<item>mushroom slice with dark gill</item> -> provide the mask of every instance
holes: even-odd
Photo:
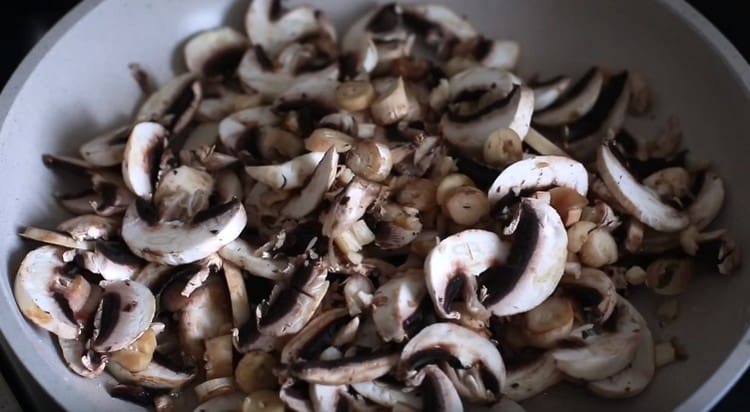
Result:
[[[675,232],[684,229],[689,223],[689,219],[686,214],[662,202],[656,193],[639,182],[627,169],[609,143],[604,143],[599,148],[596,162],[596,166],[601,178],[611,193],[622,207],[629,213],[648,226],[659,231],[668,232]]]
[[[458,391],[447,375],[436,365],[427,365],[422,370],[422,380],[418,385],[421,393],[422,403],[422,410],[441,412],[461,412],[464,410]]]
[[[93,273],[101,275],[104,280],[123,280],[132,278],[145,265],[145,261],[134,255],[122,241],[112,240],[96,240],[94,251],[78,251],[75,262],[85,269]]]
[[[415,334],[415,328],[421,327],[420,318],[427,292],[425,285],[425,275],[421,269],[412,269],[398,275],[382,285],[375,291],[372,300],[372,316],[378,333],[385,342],[400,342]]]
[[[259,182],[263,183],[276,190],[288,190],[297,189],[303,187],[308,179],[313,173],[316,167],[321,161],[324,155],[322,152],[310,152],[294,158],[284,163],[258,166],[246,166],[244,171],[252,178]]]
[[[610,277],[602,271],[594,268],[584,267],[578,277],[568,276],[564,276],[560,283],[562,290],[575,301],[577,302],[582,312],[585,321],[597,324],[601,324],[607,321],[617,305],[618,297],[614,283]]]
[[[567,232],[556,210],[542,201],[530,198],[523,198],[520,203],[518,219],[508,260],[505,264],[490,267],[478,276],[483,305],[497,316],[506,316],[530,310],[548,298],[556,288],[563,274],[567,257]]]
[[[161,123],[174,134],[178,133],[189,124],[202,98],[202,86],[195,73],[185,73],[174,78],[148,97],[139,109],[136,115],[136,122],[156,122]]]
[[[399,359],[398,349],[383,348],[372,352],[356,353],[338,359],[326,360],[318,359],[291,364],[288,370],[290,375],[296,378],[305,380],[310,383],[328,385],[340,385],[371,381],[389,373],[396,367]]]
[[[655,364],[654,343],[652,335],[645,320],[634,308],[635,317],[641,326],[640,336],[635,354],[631,363],[623,370],[613,375],[606,378],[588,383],[587,388],[594,393],[599,396],[607,398],[627,398],[635,396],[639,394],[646,388],[653,378],[655,371]]]
[[[333,339],[340,329],[345,326],[351,318],[346,310],[341,309],[334,309],[323,312],[314,318],[298,333],[287,342],[282,350],[280,359],[282,364],[290,365],[290,364],[306,360],[311,360],[317,358],[324,349],[332,344]]]
[[[336,36],[335,30],[323,13],[309,6],[301,6],[290,9],[284,9],[279,0],[258,0],[252,2],[245,16],[245,28],[252,43],[262,47],[273,58],[284,46],[299,40],[304,37],[315,35],[327,36],[335,40]]]
[[[65,263],[62,258],[64,249],[52,246],[43,246],[29,252],[22,261],[14,281],[14,294],[18,307],[27,319],[63,339],[77,339],[80,329],[73,316],[68,305],[59,290],[64,287],[65,280],[61,274]]]
[[[492,232],[476,229],[469,229],[443,239],[429,254],[425,260],[424,267],[425,284],[438,316],[448,319],[459,319],[461,314],[454,305],[460,300],[467,312],[478,318],[485,320],[489,319],[489,314],[478,298],[477,276],[486,271],[492,266],[504,264],[507,260],[510,252],[510,246]]]
[[[159,171],[159,163],[166,144],[168,132],[160,123],[142,122],[133,127],[124,150],[122,165],[122,175],[127,186],[135,195],[148,200],[153,195]]]
[[[687,211],[691,224],[699,230],[705,229],[718,215],[722,207],[725,196],[725,191],[723,179],[713,170],[705,170],[699,178],[703,182],[695,196],[695,198],[688,208]]]
[[[206,257],[215,252],[238,237],[246,225],[247,217],[242,203],[238,199],[198,212],[190,222],[171,221],[166,223],[158,221],[154,208],[146,201],[139,199],[129,207],[123,219],[122,238],[134,253],[147,261],[172,265],[176,265],[193,262]]]
[[[532,89],[534,93],[534,107],[536,113],[548,107],[558,100],[559,97],[568,90],[571,82],[571,78],[564,76],[558,76],[551,79],[530,83],[529,85]]]
[[[582,196],[586,196],[588,191],[588,175],[585,167],[578,161],[563,156],[535,156],[514,163],[503,170],[497,177],[488,191],[488,197],[491,204],[495,205],[501,202],[503,206],[517,197],[540,190],[546,190],[553,187],[564,187],[574,190]]]
[[[326,279],[328,272],[326,265],[321,261],[306,261],[298,265],[287,285],[279,283],[275,286],[270,298],[262,303],[257,309],[258,323],[258,329],[263,334],[274,336],[283,336],[299,332],[312,317],[319,306],[329,287],[329,283]]]
[[[315,168],[306,186],[296,195],[290,199],[281,211],[282,215],[295,219],[300,219],[313,212],[320,204],[323,200],[324,195],[331,187],[336,177],[339,155],[332,146],[325,154]]]
[[[375,380],[371,381],[355,383],[351,384],[351,388],[363,397],[372,402],[385,407],[394,408],[398,405],[403,406],[407,406],[416,410],[423,410],[423,395],[416,393],[416,391],[407,391],[402,385],[398,385],[381,380]]]
[[[556,126],[571,123],[590,111],[593,107],[602,89],[604,82],[604,74],[601,69],[594,67],[587,71],[584,75],[561,96],[545,108],[534,113],[533,122],[543,126]]]
[[[258,138],[260,134],[260,127],[273,125],[280,120],[272,110],[270,106],[259,106],[250,108],[235,112],[221,120],[218,127],[219,139],[229,153],[229,154],[238,155],[244,152],[254,155],[258,155]]]
[[[429,364],[438,364],[451,380],[461,396],[472,401],[493,402],[499,400],[506,377],[505,365],[497,348],[485,337],[469,329],[450,323],[437,323],[426,327],[410,340],[402,350],[398,368],[399,374],[409,382],[419,382],[423,374],[422,369]]]
[[[451,77],[448,109],[441,121],[443,134],[448,141],[467,155],[477,155],[481,153],[485,142],[491,133],[498,129],[509,128],[522,137],[528,133],[533,107],[533,92],[528,88],[518,85],[510,74],[490,68],[473,68]]]
[[[138,338],[141,334],[149,328],[155,314],[156,304],[154,296],[150,290],[145,286],[136,282],[126,280],[122,281],[103,281],[101,285],[105,289],[94,323],[95,329],[92,341],[92,349],[102,353],[115,351],[125,348]]]
[[[586,381],[596,381],[614,375],[624,369],[633,361],[643,328],[640,322],[640,314],[624,298],[619,297],[615,311],[607,322],[601,326],[600,330],[584,329],[579,328],[571,337],[572,347],[559,348],[552,351],[552,356],[558,369],[568,376]]]
[[[202,76],[209,78],[233,72],[237,66],[243,54],[249,45],[248,39],[242,34],[229,27],[220,28],[201,32],[189,40],[185,46],[184,51],[186,64],[189,70]]]

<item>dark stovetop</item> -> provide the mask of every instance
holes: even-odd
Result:
[[[0,26],[0,48],[3,52],[0,58],[0,85],[4,85],[15,68],[28,51],[56,21],[78,2],[78,0],[27,0],[22,2],[1,2],[0,7],[0,15],[4,16],[3,22]],[[746,23],[743,2],[734,2],[710,0],[690,0],[688,1],[707,17],[738,49],[747,60],[750,55],[750,35],[746,28]],[[727,411],[750,410],[750,373],[746,373],[743,377],[714,410],[719,411]],[[24,395],[18,380],[4,364],[0,364],[0,369],[22,404],[28,395]],[[4,361],[4,357],[0,355],[0,361]],[[23,410],[29,410],[28,406]]]

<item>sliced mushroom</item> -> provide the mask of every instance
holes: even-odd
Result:
[[[307,382],[291,378],[287,378],[283,383],[280,391],[279,392],[279,397],[287,407],[296,412],[313,412],[313,407],[309,398],[309,386]]]
[[[453,383],[461,396],[477,401],[493,402],[499,399],[506,377],[504,362],[496,347],[486,338],[466,328],[450,323],[436,323],[423,329],[406,344],[401,354],[399,365],[399,373],[409,381],[419,381],[422,367],[432,363],[438,363]]]
[[[570,158],[558,156],[536,156],[513,163],[502,171],[495,180],[488,192],[489,200],[493,205],[499,203],[503,204],[516,197],[539,190],[545,190],[552,187],[563,187],[572,189],[582,196],[586,196],[588,191],[588,175],[584,165]]]
[[[14,295],[19,308],[25,317],[37,325],[53,333],[62,339],[77,339],[81,328],[68,313],[64,302],[59,302],[56,298],[59,294],[54,290],[64,285],[64,281],[60,276],[61,270],[66,263],[62,260],[63,249],[52,246],[43,246],[28,253],[21,263],[14,281]]]
[[[435,46],[440,50],[445,48],[446,43],[459,41],[459,42],[474,38],[478,35],[477,31],[469,21],[464,17],[458,15],[450,8],[442,5],[434,4],[416,4],[414,5],[408,5],[403,7],[403,17],[405,25],[415,31],[423,38],[428,45]]]
[[[259,256],[258,250],[252,246],[247,241],[240,239],[236,239],[222,247],[218,252],[219,256],[253,275],[273,280],[281,279],[282,271],[287,267],[287,263],[283,260],[268,259]]]
[[[630,365],[621,371],[611,376],[604,379],[588,383],[587,388],[591,391],[599,396],[610,398],[627,398],[635,396],[641,393],[648,385],[654,376],[655,368],[654,342],[650,331],[646,322],[635,309],[632,309],[641,326],[640,337],[634,357]]]
[[[240,353],[247,353],[255,350],[268,351],[278,350],[283,343],[282,339],[274,336],[265,335],[261,334],[258,328],[257,316],[254,310],[251,310],[249,319],[242,325],[232,329],[232,342],[235,349]]]
[[[290,366],[289,372],[294,378],[302,379],[314,384],[333,385],[341,385],[374,380],[390,372],[398,363],[399,355],[397,351],[387,349],[363,354],[355,354],[338,359],[328,360],[313,360],[296,363]]]
[[[125,183],[132,192],[138,196],[148,200],[152,196],[156,183],[159,171],[159,164],[166,142],[168,132],[160,123],[144,122],[138,124],[133,127],[124,150],[122,165],[122,173]]]
[[[560,285],[565,292],[578,303],[582,311],[585,322],[601,324],[607,321],[613,312],[618,302],[618,297],[615,286],[611,278],[607,274],[600,270],[592,268],[582,267],[580,275],[576,278],[572,278],[565,275],[562,279]]]
[[[116,236],[120,230],[120,221],[116,219],[89,214],[74,217],[64,221],[58,225],[56,229],[68,233],[74,239],[80,241],[85,241],[101,239],[107,239]]]
[[[242,55],[249,45],[248,39],[240,33],[229,27],[222,27],[217,29],[209,30],[200,33],[190,39],[185,46],[184,51],[187,68],[192,72],[208,78],[223,74],[232,73],[239,63]]]
[[[578,119],[592,109],[600,94],[604,81],[604,73],[597,67],[592,67],[573,85],[561,96],[543,110],[538,110],[534,116],[534,122],[543,126],[554,126],[571,123]]]
[[[385,342],[395,341],[399,343],[415,333],[414,328],[410,327],[414,316],[418,316],[421,309],[422,302],[427,293],[424,280],[425,276],[422,270],[411,270],[393,278],[379,287],[375,292],[372,299],[373,304],[372,315],[378,333]]]
[[[277,123],[279,119],[269,106],[260,106],[246,109],[236,112],[221,120],[219,124],[219,138],[224,147],[228,150],[230,154],[238,154],[245,152],[257,156],[259,152],[258,143],[259,127],[273,125]]]
[[[224,280],[216,276],[212,276],[200,287],[191,294],[179,314],[179,336],[182,350],[196,362],[201,360],[205,351],[204,340],[228,333],[232,326],[232,318],[227,289]]]
[[[535,396],[562,381],[563,375],[557,368],[554,359],[549,353],[545,353],[537,359],[530,363],[517,367],[508,369],[506,383],[502,390],[503,395],[514,401],[519,402]]]
[[[562,76],[556,76],[556,77],[543,81],[529,83],[534,92],[534,108],[536,112],[546,109],[560,98],[569,88],[571,81],[570,77]]]
[[[602,332],[589,334],[590,330],[586,332],[580,331],[575,334],[580,343],[571,348],[560,348],[552,351],[552,356],[558,369],[568,376],[587,381],[595,381],[615,374],[626,368],[634,358],[641,335],[642,327],[639,321],[640,314],[623,298],[619,297],[615,311],[608,321],[602,327]]]
[[[297,195],[289,200],[281,211],[282,215],[292,218],[299,219],[314,211],[322,201],[324,195],[332,186],[336,176],[339,154],[331,147],[324,155],[315,168],[310,179],[304,189]]]
[[[452,77],[451,83],[448,109],[441,122],[444,136],[452,144],[467,154],[480,154],[485,141],[490,134],[497,129],[510,128],[522,137],[527,134],[533,110],[533,92],[529,89],[514,83],[512,76],[497,70],[486,68],[468,69]],[[467,105],[466,96],[480,94],[476,107],[464,112],[461,108]],[[476,93],[477,88],[481,93]]]
[[[329,287],[329,283],[326,279],[328,273],[327,266],[320,261],[315,262],[303,262],[292,275],[289,285],[277,285],[272,293],[270,298],[258,307],[257,314],[259,331],[263,334],[274,336],[282,336],[299,332],[312,317],[320,304]]]
[[[423,377],[419,386],[422,397],[422,409],[432,411],[442,411],[446,412],[451,411],[462,412],[464,408],[456,388],[453,383],[449,378],[438,366],[432,365],[426,365],[422,371]]]
[[[551,348],[560,340],[568,336],[572,329],[574,321],[574,313],[572,301],[568,298],[556,296],[552,296],[529,311],[523,314],[524,336],[530,345],[541,348]]]
[[[239,327],[247,322],[251,316],[251,311],[245,282],[240,268],[229,262],[223,262],[223,270],[225,279],[229,293],[232,311],[233,325]]]
[[[705,229],[718,215],[722,207],[725,195],[725,190],[723,181],[717,173],[711,170],[707,170],[700,176],[703,182],[699,190],[695,195],[695,199],[690,205],[687,210],[688,215],[691,223],[699,230]]]
[[[689,220],[686,214],[671,207],[660,200],[657,194],[637,181],[621,162],[608,143],[599,147],[596,165],[600,175],[609,190],[617,200],[629,213],[648,226],[657,230],[665,232],[673,232],[681,230],[688,226]]]
[[[175,265],[193,262],[214,253],[238,237],[246,225],[247,217],[242,203],[237,199],[221,204],[197,213],[190,222],[160,222],[155,219],[155,211],[146,201],[138,200],[129,207],[123,219],[122,234],[123,239],[135,254],[151,262]]]
[[[281,352],[281,363],[287,365],[306,360],[311,360],[316,359],[325,348],[331,346],[334,337],[340,329],[344,327],[350,319],[345,309],[332,309],[319,314],[286,343]]]
[[[131,127],[129,125],[118,128],[103,134],[89,141],[80,147],[79,151],[83,159],[91,165],[97,167],[105,167],[116,166],[122,162],[124,150],[129,136]]]
[[[238,75],[243,84],[262,95],[275,98],[283,94],[297,83],[317,79],[337,80],[339,73],[339,68],[336,60],[336,56],[312,42],[302,43],[294,42],[284,47],[275,58],[269,56],[268,51],[259,45],[247,50],[239,64]],[[312,38],[316,40],[322,40],[319,38]]]
[[[290,10],[284,9],[277,0],[259,0],[252,2],[245,16],[245,28],[253,44],[262,47],[273,57],[285,46],[306,37],[311,37],[316,34],[329,37],[335,40],[336,34],[333,27],[327,20],[323,13],[308,6],[299,6]]]
[[[223,377],[232,377],[234,367],[233,360],[234,356],[232,337],[231,335],[222,335],[205,340],[204,367],[206,374],[206,379],[213,379]]]
[[[367,209],[376,199],[382,187],[376,183],[363,179],[355,177],[341,194],[334,199],[333,206],[323,218],[323,223],[322,234],[330,238],[334,238],[346,230],[350,226],[363,217]]]
[[[101,285],[104,290],[101,302],[94,321],[95,328],[92,340],[92,349],[100,353],[116,351],[123,349],[132,343],[148,329],[154,317],[156,306],[155,298],[151,291],[145,286],[133,281],[125,280],[121,281],[103,281]]]
[[[287,190],[296,189],[304,186],[307,181],[323,158],[324,152],[311,152],[297,157],[284,163],[264,166],[249,166],[245,167],[246,173],[251,177],[263,183],[276,190]]]
[[[186,73],[176,77],[152,94],[148,98],[141,106],[136,116],[136,122],[154,122],[163,123],[172,133],[177,134],[190,122],[197,108],[202,97],[202,87],[195,74],[191,73]]]
[[[94,246],[93,242],[73,239],[73,237],[63,233],[34,227],[27,227],[18,235],[24,238],[37,241],[46,244],[72,249],[89,250],[93,250]]]
[[[375,381],[353,383],[351,386],[359,395],[379,405],[386,407],[393,408],[398,405],[407,406],[416,410],[422,410],[423,406],[422,397],[412,392],[405,391],[403,387],[382,381],[374,380]]]
[[[430,253],[425,260],[424,266],[425,282],[427,290],[433,302],[436,313],[441,317],[448,319],[458,319],[462,316],[454,307],[454,302],[461,299],[467,311],[475,317],[485,320],[490,317],[478,296],[477,277],[494,265],[500,265],[506,262],[511,248],[492,232],[475,229],[469,229],[444,239]]]
[[[209,200],[214,188],[214,178],[206,172],[187,166],[179,166],[163,174],[160,178],[153,197],[159,215],[164,221],[179,220],[191,220],[195,215],[209,206]]]
[[[106,280],[123,280],[132,278],[144,266],[145,262],[141,259],[133,254],[123,242],[119,241],[111,241],[97,240],[93,251],[80,251],[77,255],[76,263],[89,271],[100,275]]]
[[[498,316],[505,316],[528,311],[536,306],[552,294],[563,274],[567,258],[567,234],[558,214],[552,207],[542,201],[530,198],[521,199],[520,213],[514,233],[515,238],[511,247],[508,262],[503,265],[492,266],[478,276],[479,287],[487,291],[481,303]]]
[[[105,357],[100,357],[98,363],[89,365],[91,369],[84,364],[83,359],[86,355],[87,350],[83,341],[79,339],[66,339],[58,338],[58,343],[60,347],[64,361],[72,371],[81,376],[88,378],[93,378],[99,376],[104,370],[109,360]]]
[[[512,70],[516,65],[518,61],[520,53],[520,47],[517,42],[508,40],[494,40],[486,38],[482,36],[478,36],[456,44],[451,51],[451,59],[445,64],[445,70],[449,73],[457,73],[466,68],[477,65],[504,70]],[[537,91],[535,90],[533,95],[537,96]]]

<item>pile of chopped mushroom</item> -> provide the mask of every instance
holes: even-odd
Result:
[[[77,193],[56,195],[62,207],[76,216],[51,229],[27,227],[20,236],[46,244],[27,253],[16,275],[14,290],[19,309],[30,321],[56,335],[65,363],[77,374],[91,379],[106,371],[119,383],[107,386],[112,395],[168,412],[195,393],[199,411],[461,410],[468,405],[494,405],[497,411],[521,410],[517,403],[566,380],[608,399],[633,396],[643,391],[659,367],[682,355],[672,343],[655,344],[646,321],[624,296],[642,283],[658,295],[679,296],[698,270],[728,274],[739,266],[739,254],[727,230],[707,230],[722,208],[725,190],[722,180],[709,165],[688,160],[676,119],[654,139],[643,139],[624,130],[625,118],[650,112],[649,88],[641,75],[593,67],[575,82],[563,75],[543,82],[513,74],[520,48],[514,41],[487,39],[463,18],[441,5],[389,5],[377,7],[354,22],[340,38],[324,14],[308,6],[286,9],[274,0],[254,0],[246,14],[246,35],[226,26],[196,34],[184,47],[188,71],[153,91],[143,69],[132,67],[146,98],[132,121],[81,146],[80,158],[44,155],[48,167],[80,177],[89,184]],[[414,42],[424,43],[433,59],[412,54]],[[664,318],[676,317],[676,300],[659,309]]]

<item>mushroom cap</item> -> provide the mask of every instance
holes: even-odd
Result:
[[[92,340],[92,348],[98,352],[113,352],[127,347],[149,328],[154,317],[156,306],[155,296],[145,285],[129,280],[118,280],[116,281],[102,281],[101,286],[105,290],[94,321],[95,329]]]
[[[485,389],[484,395],[488,399],[498,399],[506,378],[505,364],[497,348],[486,338],[467,328],[451,323],[436,323],[424,328],[407,343],[402,350],[399,365],[399,371],[406,379],[419,381],[419,369],[428,364],[446,362],[452,368],[463,370],[476,368],[480,370],[483,382],[479,383],[475,382],[473,386],[477,388],[476,384]]]
[[[617,306],[614,313],[609,321],[614,329],[612,332],[605,329],[603,333],[585,337],[580,336],[583,345],[579,347],[554,349],[552,354],[558,369],[568,376],[587,381],[596,381],[613,375],[625,369],[633,360],[643,328],[639,320],[640,314],[623,298],[619,296]]]
[[[135,195],[148,200],[153,194],[159,170],[159,162],[167,141],[168,132],[161,124],[152,122],[142,122],[134,126],[127,141],[124,151],[122,165],[122,174],[125,184]]]
[[[375,292],[373,298],[372,316],[378,333],[385,342],[395,341],[400,342],[408,337],[408,332],[405,328],[410,317],[420,310],[420,306],[427,292],[425,286],[424,275],[421,270],[412,270],[391,279],[379,287]]]
[[[540,200],[524,197],[521,201],[519,221],[515,231],[515,237],[507,264],[491,268],[479,275],[478,282],[482,288],[486,288],[487,294],[482,303],[497,316],[505,316],[525,312],[535,307],[549,297],[554,291],[563,275],[567,258],[567,233],[558,213],[549,205]]]
[[[513,163],[502,171],[495,180],[488,191],[488,197],[492,205],[517,196],[521,196],[525,193],[541,190],[545,190],[557,186],[573,189],[581,195],[586,197],[588,190],[588,175],[585,167],[579,162],[567,157],[551,155],[547,156],[535,156]]]
[[[640,337],[634,357],[630,365],[621,371],[613,375],[603,379],[591,382],[587,386],[588,389],[597,395],[608,398],[626,398],[635,396],[639,394],[646,388],[653,378],[655,371],[654,344],[652,335],[645,320],[629,302],[623,301],[623,305],[631,305],[630,309],[641,326]]]
[[[456,319],[461,315],[452,308],[453,300],[462,295],[464,302],[471,308],[479,310],[482,306],[477,297],[476,277],[492,266],[502,264],[506,262],[510,252],[510,246],[499,238],[495,233],[477,229],[469,229],[443,239],[428,255],[424,263],[424,280],[428,292],[432,300],[437,314],[443,318]]]
[[[621,206],[629,213],[648,226],[659,231],[668,232],[674,232],[684,229],[690,223],[687,215],[662,202],[659,197],[653,190],[638,182],[617,157],[613,151],[610,144],[606,143],[601,145],[597,153],[596,166],[602,180]]]
[[[77,339],[81,328],[71,319],[67,315],[55,298],[56,293],[52,290],[54,285],[59,282],[58,278],[61,268],[66,264],[62,259],[63,249],[52,246],[43,246],[29,252],[22,261],[14,281],[14,294],[16,302],[24,316],[38,326],[43,328],[63,339]]]
[[[238,237],[246,225],[247,217],[242,203],[236,199],[224,204],[218,205],[200,212],[188,223],[176,221],[166,222],[154,221],[152,208],[145,202],[139,199],[128,208],[123,219],[122,238],[134,253],[147,261],[172,265],[178,265],[193,262],[204,258],[217,251]]]

